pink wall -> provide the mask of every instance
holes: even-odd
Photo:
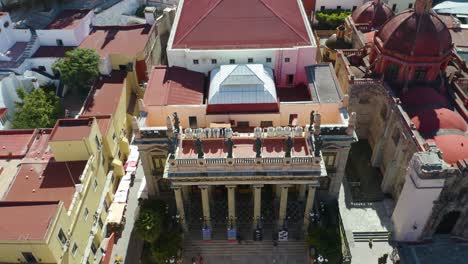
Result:
[[[305,66],[316,64],[316,47],[299,47],[295,49],[283,50],[278,50],[276,55],[277,63],[275,69],[275,74],[277,85],[287,87],[287,74],[294,74],[294,81],[292,86],[302,83],[307,84],[307,79],[305,71]],[[285,62],[285,58],[289,58],[290,62]]]

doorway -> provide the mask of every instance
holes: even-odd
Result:
[[[437,228],[435,233],[438,234],[450,234],[455,226],[460,216],[460,212],[458,211],[453,211],[444,215]]]

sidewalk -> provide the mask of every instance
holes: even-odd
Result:
[[[117,255],[122,259],[122,263],[139,263],[139,261],[143,245],[143,241],[137,237],[133,230],[134,224],[139,211],[138,198],[138,191],[142,183],[142,179],[144,178],[144,174],[142,165],[140,160],[138,165],[134,181],[134,185],[130,189],[126,210],[125,214],[126,220],[123,232],[121,237],[115,245],[112,253],[111,262],[109,263],[114,263]]]

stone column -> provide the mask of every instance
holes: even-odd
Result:
[[[226,187],[228,191],[228,223],[233,225],[234,226],[235,226],[236,218],[236,213],[235,194],[236,186],[234,185],[227,185]]]
[[[329,194],[337,199],[338,197],[342,181],[345,174],[346,164],[348,159],[350,148],[349,144],[348,146],[342,148],[337,154],[337,159],[335,162],[336,171],[334,177],[331,178],[329,190]]]
[[[393,191],[393,187],[395,182],[395,178],[400,169],[406,151],[404,147],[404,146],[408,144],[404,142],[403,136],[401,136],[397,147],[395,151],[394,156],[391,162],[386,167],[381,186],[383,192],[387,193],[391,193]]]
[[[142,151],[143,152],[140,152],[141,156],[141,160],[143,167],[143,169],[147,183],[148,192],[149,196],[153,197],[158,195],[159,193],[159,189],[157,185],[157,180],[153,174],[153,168],[151,160],[151,156],[150,152],[146,151]]]
[[[261,193],[263,185],[254,185],[254,215],[253,213],[254,219],[254,226],[253,228],[255,229],[261,220]]]
[[[278,226],[280,229],[284,224],[284,222],[286,218],[287,207],[288,193],[288,185],[280,185],[281,190],[280,205],[279,211]]]
[[[307,185],[303,184],[298,185],[299,187],[299,193],[298,197],[300,201],[305,200],[306,196]]]
[[[204,219],[203,220],[210,229],[211,227],[211,223],[210,208],[210,204],[208,190],[208,186],[199,186],[199,187],[201,190],[202,201],[203,215]]]
[[[304,216],[304,223],[303,228],[305,232],[307,232],[310,222],[310,217],[309,215],[313,208],[315,195],[316,189],[314,185],[308,185],[308,193],[305,207]]]
[[[186,231],[188,230],[186,223],[185,215],[184,204],[183,200],[181,187],[177,186],[178,187],[173,187],[177,209],[181,225],[183,230]]]
[[[388,140],[394,127],[394,123],[395,123],[393,120],[395,115],[393,110],[390,110],[390,114],[388,116],[388,120],[380,136],[377,140],[378,140],[375,146],[374,146],[371,158],[371,163],[373,167],[380,167],[382,161],[383,155],[383,150],[386,140]]]

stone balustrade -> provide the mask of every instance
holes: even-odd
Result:
[[[169,168],[169,171],[203,171],[216,170],[220,168],[225,169],[232,167],[236,170],[251,170],[253,167],[261,169],[290,169],[299,168],[307,169],[305,168],[314,169],[320,169],[321,157],[305,156],[296,156],[291,158],[279,157],[272,157],[250,158],[243,157],[235,158],[206,158],[202,159],[192,158],[184,158],[168,159],[167,164]]]

